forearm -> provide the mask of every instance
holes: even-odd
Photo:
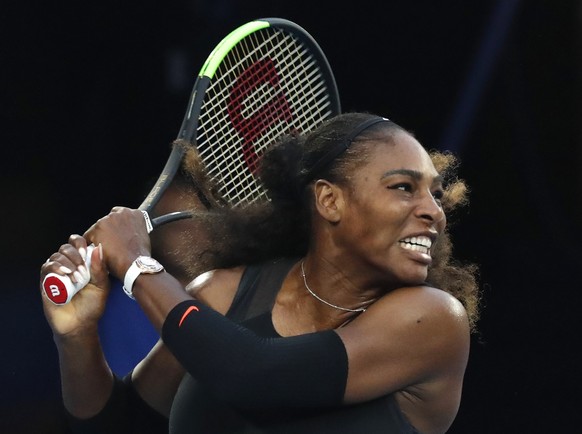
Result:
[[[192,300],[192,298],[185,290],[181,283],[170,274],[166,272],[153,275],[141,274],[135,281],[133,287],[133,295],[143,311],[156,330],[160,333],[164,322],[170,311],[178,304],[186,300]]]
[[[201,303],[188,301],[179,304],[170,313],[164,324],[162,336],[166,344],[190,373],[222,399],[236,406],[252,408],[287,407],[315,407],[340,405],[343,400],[347,376],[347,355],[340,337],[332,330],[285,338],[261,338],[249,330],[234,323]]]
[[[93,416],[102,410],[110,396],[113,386],[113,375],[104,356],[97,331],[97,329],[79,336],[54,336],[59,356],[62,392],[63,400],[65,407],[70,414],[78,418],[87,418]]]
[[[63,396],[65,407],[69,415],[69,421],[72,432],[76,434],[128,434],[132,433],[153,434],[167,433],[167,417],[143,397],[128,377],[123,381],[113,375],[105,360],[97,335],[92,335],[83,339],[71,338],[55,338],[61,362],[61,369]],[[157,371],[158,382],[162,382],[164,377]]]
[[[186,371],[160,339],[149,353],[135,368],[132,373],[132,383],[136,392],[146,404],[159,413],[167,417],[170,411],[174,396]],[[159,331],[169,311],[177,304],[185,299],[191,299],[180,282],[167,272],[155,275],[140,275],[133,284],[133,294],[136,300],[154,327]]]
[[[139,395],[148,405],[159,413],[168,417],[174,397],[185,372],[182,366],[163,343],[159,341],[145,359],[137,365],[132,374],[132,380],[134,388]]]

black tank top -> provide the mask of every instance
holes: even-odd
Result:
[[[285,411],[270,411],[266,413],[236,409],[212,394],[188,374],[186,374],[175,397],[170,417],[170,434],[350,434],[419,434],[404,417],[398,407],[393,394],[360,404],[330,408],[289,412]],[[272,324],[271,311],[277,294],[286,276],[296,260],[284,259],[247,267],[243,275],[233,302],[226,316],[264,337],[279,337]]]

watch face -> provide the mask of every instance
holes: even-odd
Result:
[[[150,273],[156,273],[161,271],[165,268],[156,260],[150,257],[146,256],[141,256],[136,259],[136,264],[143,272]]]

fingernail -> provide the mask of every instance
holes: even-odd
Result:
[[[83,265],[79,265],[77,268],[78,270],[85,279],[89,279],[90,277],[89,272],[85,266]]]
[[[98,246],[99,252],[99,257],[102,262],[103,259],[103,250],[102,245],[100,242]]]
[[[67,274],[71,274],[72,272],[72,270],[67,267],[63,266],[60,266],[59,269],[62,273]]]
[[[78,249],[79,254],[80,254],[84,261],[85,259],[86,261],[86,255],[87,253],[85,248],[82,247]]]
[[[76,270],[73,274],[74,279],[76,282],[80,282],[84,280],[82,275],[77,271]]]

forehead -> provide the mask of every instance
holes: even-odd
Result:
[[[368,169],[373,169],[387,171],[401,169],[414,170],[430,178],[438,177],[438,173],[435,168],[429,155],[420,143],[413,137],[409,134],[403,131],[396,131],[390,140],[379,140],[370,147],[369,158],[367,163]]]

